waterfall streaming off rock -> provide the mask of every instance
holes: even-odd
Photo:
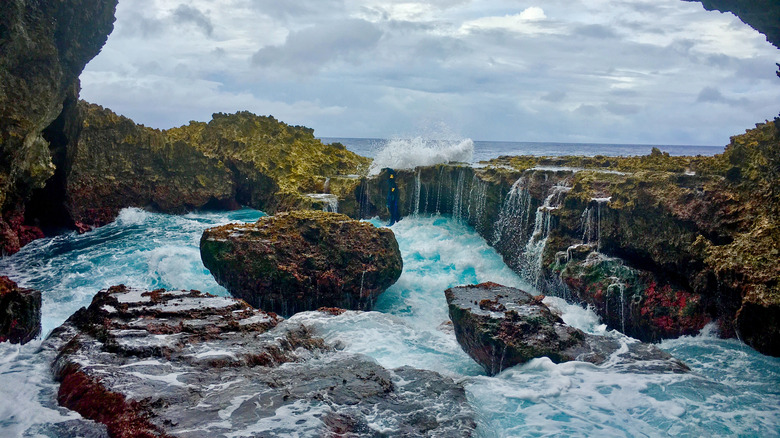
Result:
[[[458,176],[457,183],[456,187],[453,194],[453,205],[452,216],[454,220],[459,221],[463,221],[463,197],[465,181],[465,173],[463,169],[461,169]]]
[[[572,189],[568,186],[556,185],[551,187],[550,192],[541,206],[537,208],[534,224],[534,228],[526,244],[523,252],[520,256],[519,263],[521,270],[521,276],[531,284],[540,289],[542,278],[542,260],[545,246],[550,233],[552,216],[551,211],[560,208],[564,194]]]
[[[507,235],[515,233],[523,233],[528,223],[531,207],[531,198],[530,193],[525,184],[526,179],[521,176],[512,186],[507,194],[494,227],[494,233],[492,245],[495,246],[504,239]]]

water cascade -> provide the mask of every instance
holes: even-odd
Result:
[[[582,213],[580,225],[583,231],[582,240],[584,244],[595,244],[597,252],[601,250],[601,215],[602,205],[611,201],[611,197],[607,197],[603,198],[591,198],[591,204],[595,203],[595,206],[589,205]]]
[[[612,282],[607,289],[607,298],[615,293],[619,294],[620,309],[621,327],[621,332],[625,334],[625,292],[626,284],[621,281],[619,277],[614,276],[609,278]],[[607,301],[606,306],[608,312],[609,306]]]
[[[521,177],[511,187],[500,210],[498,218],[494,225],[494,234],[492,246],[495,246],[505,239],[507,234],[520,229],[521,234],[526,227],[530,216],[531,202],[531,197],[526,182],[525,178]]]
[[[329,212],[338,213],[338,198],[336,195],[325,193],[313,193],[311,194],[307,194],[306,196],[317,201],[322,202],[322,211]]]
[[[544,203],[538,208],[536,213],[533,232],[531,234],[519,259],[519,263],[521,268],[521,275],[523,279],[538,288],[541,286],[542,274],[542,259],[544,250],[549,234],[551,227],[551,211],[560,208],[565,193],[572,189],[571,187],[559,185],[551,186],[549,195],[545,199]]]
[[[461,169],[457,180],[457,184],[453,193],[453,201],[452,216],[455,221],[461,222],[463,219],[463,199],[465,180],[465,173],[463,169]]]
[[[415,181],[414,204],[413,215],[416,217],[418,217],[420,213],[420,209],[421,183],[421,169],[418,168],[417,172],[415,176]]]
[[[474,174],[469,192],[469,197],[467,211],[467,221],[471,224],[479,224],[484,216],[486,206],[488,185],[484,182],[475,174]]]

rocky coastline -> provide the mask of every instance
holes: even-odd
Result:
[[[238,430],[254,433],[258,418],[273,418],[280,409],[300,421],[273,430],[280,434],[303,429],[314,435],[377,436],[373,423],[380,417],[401,436],[473,436],[478,425],[462,384],[437,373],[404,367],[388,370],[366,356],[344,353],[305,327],[279,317],[308,309],[337,314],[344,308],[370,309],[374,299],[401,275],[402,261],[392,231],[375,229],[355,219],[386,216],[387,172],[368,177],[369,159],[316,139],[311,129],[248,113],[214,114],[213,119],[163,131],[147,128],[100,106],[78,100],[80,72],[101,49],[112,29],[117,0],[78,0],[70,3],[9,0],[0,5],[0,141],[0,254],[12,254],[31,241],[69,228],[85,232],[113,221],[122,208],[135,207],[176,214],[198,209],[231,209],[246,205],[275,215],[264,222],[299,219],[273,275],[267,266],[234,282],[235,272],[282,245],[237,242],[224,245],[242,226],[208,230],[201,243],[204,265],[240,299],[210,296],[197,291],[139,291],[119,285],[98,293],[89,307],[81,309],[47,339],[42,348],[60,385],[57,402],[100,424],[84,422],[80,430],[93,436],[198,436]],[[503,256],[505,263],[541,292],[592,306],[608,327],[647,342],[697,333],[709,322],[717,322],[721,336],[736,337],[763,354],[780,355],[780,118],[733,137],[723,154],[712,157],[672,157],[657,150],[644,157],[501,157],[476,166],[454,163],[394,171],[400,217],[441,214],[470,225]],[[539,356],[602,363],[617,350],[616,341],[599,339],[565,326],[537,298],[486,283],[468,292],[490,293],[458,301],[458,290],[446,291],[456,336],[490,375]],[[0,276],[0,341],[25,343],[39,335],[41,295]],[[733,11],[778,45],[777,32],[752,2],[702,1],[705,7]],[[627,347],[630,355],[666,363],[661,371],[685,372],[687,367],[654,347],[638,343]],[[259,283],[273,293],[295,288],[293,298],[261,298],[255,293]],[[501,334],[488,336],[463,327],[501,325]],[[546,337],[540,346],[523,337],[534,324]],[[355,250],[374,240],[378,246],[362,253]],[[537,319],[517,319],[520,307]],[[276,275],[281,284],[262,283]],[[305,293],[319,297],[303,304]]]

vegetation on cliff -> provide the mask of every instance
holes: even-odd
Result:
[[[122,208],[133,206],[174,213],[205,207],[230,208],[240,205],[246,205],[269,212],[299,208],[315,208],[317,201],[304,195],[332,190],[342,198],[353,197],[354,185],[343,184],[338,176],[365,172],[370,160],[348,151],[340,144],[326,145],[314,137],[312,129],[287,125],[269,116],[259,116],[246,112],[231,114],[216,114],[210,122],[192,122],[188,125],[163,131],[144,127],[97,105],[79,102],[78,133],[69,146],[64,180],[68,211],[75,224],[83,226],[99,226],[111,221]]]

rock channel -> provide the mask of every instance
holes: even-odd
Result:
[[[111,437],[282,436],[288,434],[312,436],[384,436],[381,430],[394,430],[394,436],[473,436],[476,425],[462,386],[434,372],[406,368],[387,370],[368,357],[337,351],[302,325],[285,321],[276,315],[251,308],[242,300],[213,296],[195,291],[143,291],[116,286],[97,294],[89,308],[82,308],[52,334],[43,347],[57,356],[52,369],[60,382],[59,403],[107,426]]]

